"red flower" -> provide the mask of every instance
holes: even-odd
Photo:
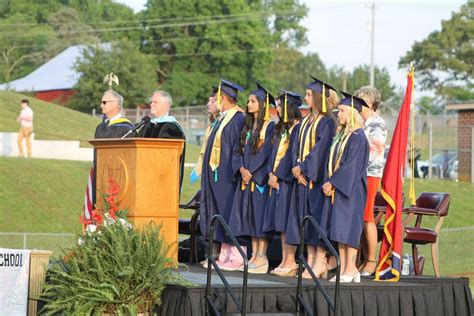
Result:
[[[99,226],[103,225],[105,213],[107,213],[112,219],[116,220],[116,213],[118,209],[117,197],[120,192],[120,186],[113,178],[109,178],[107,191],[104,197],[106,204],[105,211],[97,207],[91,212],[91,218],[87,220],[84,216],[80,216],[81,223],[85,226],[92,224]]]
[[[97,209],[92,210],[91,215],[91,217],[93,221],[98,226],[99,226],[103,224],[103,217],[100,209],[96,208]]]
[[[112,178],[111,177],[108,181],[109,186],[107,192],[109,196],[117,196],[120,192],[120,187],[118,183]]]

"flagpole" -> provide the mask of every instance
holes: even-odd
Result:
[[[411,148],[410,152],[411,166],[411,174],[409,192],[409,196],[412,206],[416,205],[415,182],[415,113],[414,90],[414,65],[411,61],[410,66],[409,73],[412,78],[412,83],[411,102],[410,106],[411,116]]]

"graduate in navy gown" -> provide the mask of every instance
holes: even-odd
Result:
[[[203,160],[206,147],[209,136],[214,126],[218,121],[219,112],[217,109],[217,94],[218,90],[217,86],[213,85],[212,90],[208,98],[207,108],[207,112],[209,120],[209,123],[204,134],[204,138],[197,161],[189,177],[190,183],[193,183],[200,180],[202,174]],[[214,243],[212,251],[212,255],[217,256],[219,253],[220,244]],[[199,263],[205,268],[207,268],[208,260],[206,259],[202,261]]]
[[[252,91],[249,95],[245,115],[244,125],[240,138],[239,152],[242,157],[242,165],[240,169],[241,176],[235,193],[233,206],[229,221],[229,225],[235,235],[239,237],[250,237],[252,245],[252,255],[249,261],[248,273],[268,273],[268,260],[266,255],[269,233],[264,231],[265,210],[269,195],[268,178],[268,163],[272,149],[272,140],[275,124],[271,121],[269,112],[271,104],[275,104],[274,98],[261,84],[257,83],[257,89]],[[231,271],[240,269],[243,262],[238,254],[235,259],[230,260],[226,263],[220,265],[223,270]],[[235,246],[230,252],[236,252]]]
[[[293,186],[296,182],[292,174],[293,161],[294,161],[291,148],[297,139],[299,128],[299,123],[302,117],[299,107],[302,105],[302,97],[296,93],[283,90],[283,94],[277,98],[277,110],[279,118],[273,137],[271,141],[273,147],[270,159],[268,165],[270,194],[265,213],[265,231],[275,234],[280,234],[282,250],[282,262],[274,269],[269,273],[281,276],[295,276],[298,268],[295,259],[296,246],[286,244],[285,239],[289,208]]]
[[[233,203],[233,196],[235,192],[240,174],[240,168],[242,165],[242,157],[238,155],[240,140],[244,119],[243,111],[237,104],[238,91],[245,90],[237,84],[221,78],[218,86],[218,90],[216,95],[217,107],[220,113],[217,119],[211,128],[210,133],[206,141],[202,162],[201,186],[200,217],[199,221],[202,234],[209,239],[210,221],[213,215],[219,214],[228,222]],[[221,247],[218,263],[222,263],[228,261],[230,256],[230,247],[227,243],[223,243]],[[226,240],[226,233],[217,225],[215,240],[221,243]]]
[[[297,142],[293,148],[296,159],[296,165],[292,170],[293,175],[298,180],[293,190],[294,200],[290,208],[290,215],[287,230],[287,244],[299,244],[300,225],[305,215],[312,215],[318,223],[320,222],[324,196],[321,189],[324,177],[324,166],[335,131],[335,120],[332,114],[332,107],[338,104],[330,103],[330,90],[336,90],[326,83],[312,77],[313,81],[307,86],[305,100],[310,107],[311,113],[302,120]],[[327,265],[326,254],[313,227],[309,225],[307,230],[308,256],[308,262],[317,277],[327,277]],[[309,272],[305,271],[302,277],[310,278]]]
[[[321,221],[321,225],[330,240],[337,243],[341,262],[341,282],[360,282],[360,274],[356,265],[356,258],[363,227],[363,216],[367,193],[367,167],[369,155],[369,145],[363,129],[364,121],[360,114],[363,106],[367,106],[363,100],[343,92],[345,97],[339,106],[338,119],[340,125],[332,143],[327,163],[324,183],[322,189],[325,195],[324,207]],[[329,281],[335,281],[334,277]]]

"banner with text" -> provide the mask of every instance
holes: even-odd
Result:
[[[30,254],[30,250],[24,250],[0,248],[0,315],[27,315],[28,290],[29,270]]]

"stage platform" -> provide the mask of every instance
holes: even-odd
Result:
[[[361,283],[341,284],[340,289],[340,315],[401,315],[405,316],[416,315],[444,315],[469,316],[474,314],[471,292],[467,278],[453,278],[443,277],[439,278],[424,276],[403,277],[399,283],[381,282],[376,282],[368,278],[362,279]],[[297,282],[297,278],[276,277],[268,274],[264,275],[249,274],[247,294],[247,313],[270,315],[295,315],[296,308],[295,301]],[[187,286],[169,285],[164,291],[159,315],[187,315],[205,315],[206,270],[198,266],[191,266],[186,269],[180,269],[179,273],[194,285]],[[218,275],[213,271],[212,282],[212,294],[216,305],[223,314],[231,314],[238,315],[236,306],[226,291]],[[312,282],[303,280],[303,293],[307,302],[313,306],[315,315],[329,315],[329,308],[322,296]],[[224,272],[229,283],[239,296],[243,278],[243,272]],[[324,279],[321,284],[329,291],[330,295],[334,295],[334,284]]]

